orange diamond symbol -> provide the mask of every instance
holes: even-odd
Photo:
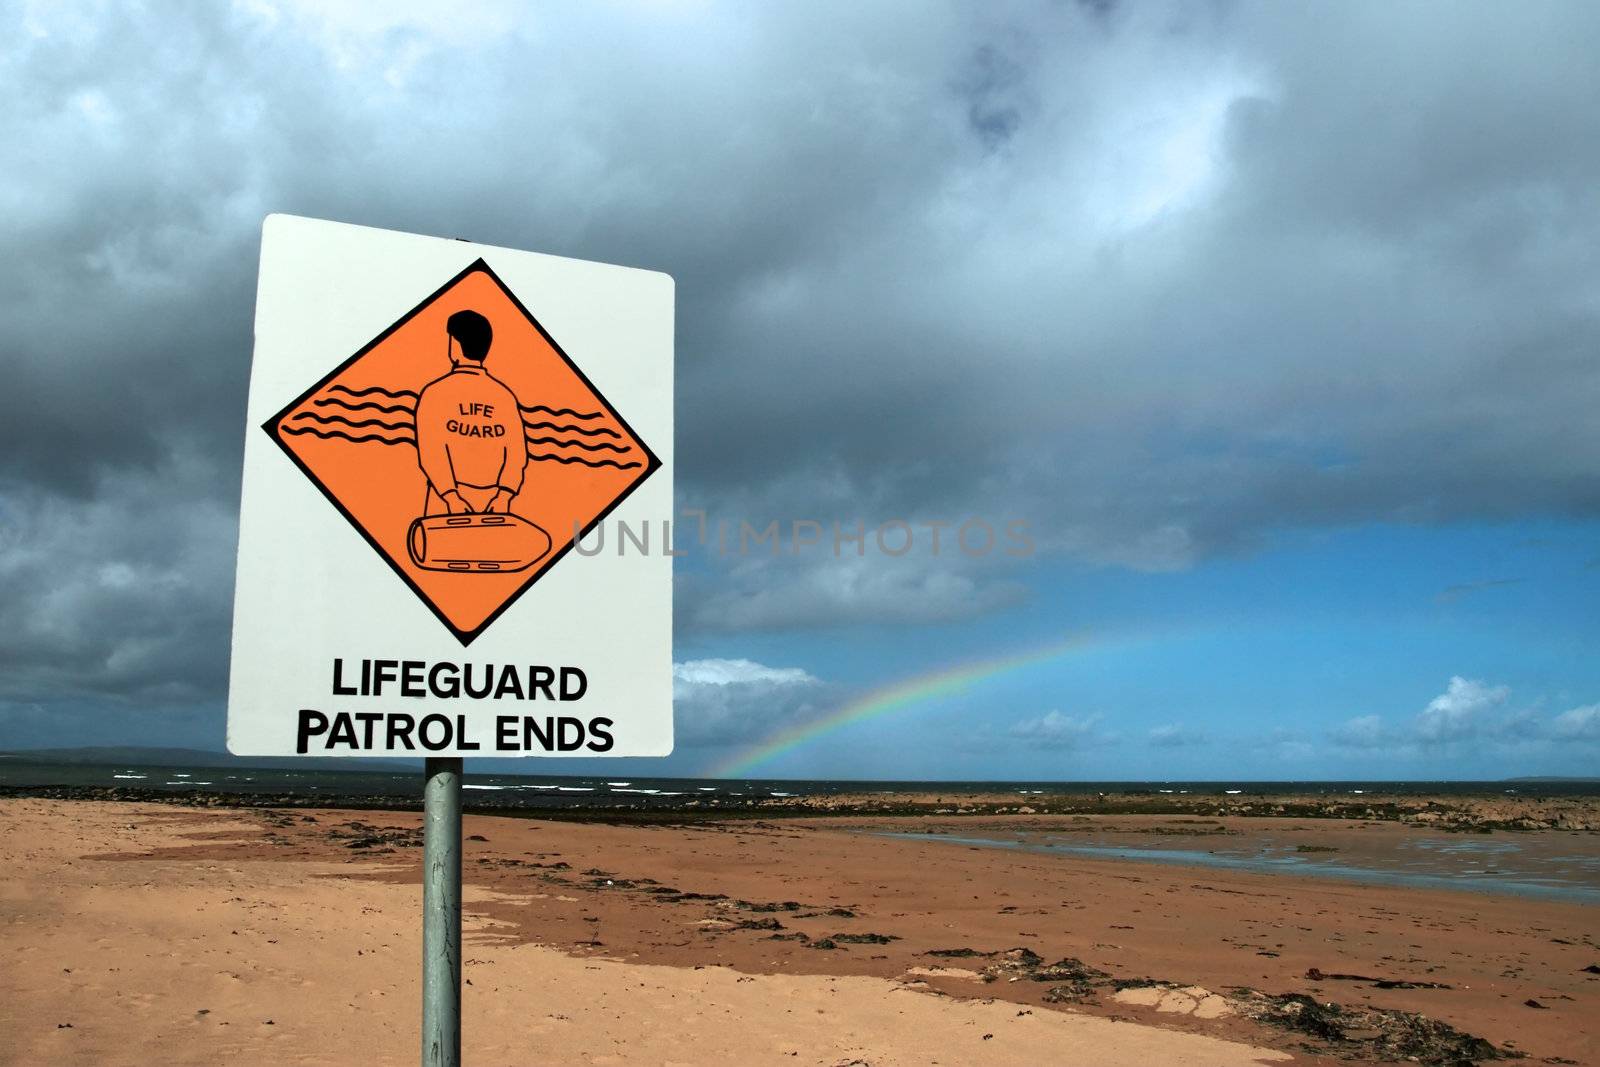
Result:
[[[263,429],[463,645],[468,645],[661,465],[659,460],[550,334],[481,258],[428,297],[263,425]]]

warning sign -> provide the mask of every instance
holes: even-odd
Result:
[[[660,465],[660,461],[502,280],[481,258],[454,277],[296,399],[266,425],[267,432],[463,644],[469,643]]]
[[[671,750],[671,557],[663,552],[573,551],[604,521],[645,529],[672,516],[672,281],[659,273],[286,216],[270,216],[264,226],[245,456],[229,702],[228,748],[253,755],[662,755]]]

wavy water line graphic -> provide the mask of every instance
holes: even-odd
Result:
[[[563,424],[545,421],[535,422],[524,419],[524,426],[529,429],[550,429],[590,436],[607,436],[619,439],[622,435],[614,430],[606,428],[587,429],[569,424]]]
[[[408,398],[414,401],[420,396],[417,392],[407,390],[393,391],[374,386],[360,389],[355,389],[342,385],[336,384],[329,387],[329,392],[342,392],[351,396],[362,397],[373,395],[379,395],[398,400]]]
[[[543,405],[535,405],[527,406],[519,404],[519,409],[525,413],[542,412],[550,415],[560,417],[570,417],[585,420],[604,418],[604,412],[583,413],[569,408],[554,408]]]
[[[631,446],[614,444],[602,442],[591,445],[581,442],[552,437],[527,437],[529,444],[551,444],[566,447],[573,447],[593,452],[609,450],[619,453],[625,453],[631,450]]]
[[[302,435],[310,435],[325,439],[340,439],[359,443],[372,441],[388,445],[414,445],[414,437],[388,438],[379,433],[351,434],[337,430],[325,431],[313,426],[286,426],[280,426],[280,432],[287,434]]]
[[[294,416],[295,420],[313,420],[322,424],[331,424],[340,423],[354,427],[376,426],[389,430],[414,430],[415,424],[409,421],[390,423],[377,418],[363,419],[354,419],[341,415],[322,416],[312,412],[302,412]]]
[[[334,406],[349,410],[372,409],[387,413],[394,413],[399,412],[412,413],[415,409],[414,405],[402,403],[391,405],[387,405],[374,401],[361,401],[353,403],[337,398],[324,398],[311,401],[313,405],[321,407]]]
[[[537,461],[554,461],[566,464],[576,463],[591,467],[614,467],[620,470],[634,469],[643,466],[642,462],[634,461],[623,463],[611,459],[593,460],[581,457],[571,457],[558,455],[533,453],[529,452],[529,459]]]

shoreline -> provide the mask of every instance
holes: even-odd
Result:
[[[1125,815],[1324,819],[1404,824],[1448,833],[1543,832],[1600,833],[1600,793],[1564,795],[1484,793],[1371,792],[1358,796],[1267,793],[1167,795],[1150,790],[1120,793],[1075,792],[1033,793],[943,790],[835,792],[779,796],[653,796],[632,790],[619,794],[567,791],[546,794],[489,790],[470,782],[462,799],[465,813],[542,819],[657,822],[662,821],[875,817],[888,818],[1018,816],[1094,816]],[[222,808],[331,808],[378,811],[421,811],[420,774],[414,792],[391,794],[204,788],[0,783],[0,798],[167,804]]]
[[[1197,876],[1216,869],[1256,873],[1271,877],[1304,878],[1361,885],[1509,896],[1596,906],[1600,904],[1600,885],[1584,883],[1574,876],[1575,856],[1560,868],[1524,879],[1494,877],[1505,872],[1493,868],[1473,874],[1436,873],[1415,869],[1422,864],[1397,862],[1397,856],[1385,855],[1366,865],[1341,862],[1333,857],[1344,850],[1331,844],[1299,845],[1296,854],[1274,855],[1270,849],[1252,853],[1243,849],[1154,847],[1147,845],[1070,843],[1083,827],[1066,826],[1067,834],[1031,829],[1013,830],[1011,837],[974,836],[958,827],[942,829],[865,829],[858,831],[885,837],[945,843],[949,845],[1034,852],[1078,858],[1134,863],[1151,863],[1191,869]],[[1435,848],[1441,839],[1426,836],[1413,843]]]
[[[466,949],[470,962],[514,946],[557,951],[570,958],[695,971],[714,967],[757,979],[868,980],[942,1004],[1009,1005],[1007,1019],[1090,1018],[1276,1050],[1305,1063],[1370,1062],[1382,1051],[1410,1048],[1426,1062],[1484,1062],[1511,1049],[1580,1063],[1600,1060],[1593,1018],[1600,1003],[1600,978],[1583,968],[1600,964],[1592,907],[1452,892],[1370,886],[1258,874],[957,847],[948,842],[872,838],[854,831],[894,827],[896,819],[818,817],[787,819],[573,821],[504,813],[467,816],[464,876],[475,930]],[[412,892],[418,883],[419,819],[407,812],[313,808],[271,809],[63,803],[35,799],[0,801],[8,815],[22,805],[70,826],[127,810],[146,823],[185,827],[181,840],[118,855],[114,862],[179,871],[261,865],[282,873],[318,871],[318,881]],[[1415,834],[1406,825],[1231,817],[1221,826],[1230,844],[1265,831],[1356,848],[1361,841]],[[1093,817],[1097,833],[1160,840],[1198,828],[1155,816]],[[1081,821],[1035,816],[916,819],[917,826],[1080,826]],[[1571,840],[1571,834],[1524,832],[1518,839]]]

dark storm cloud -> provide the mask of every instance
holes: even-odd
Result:
[[[940,556],[894,557],[821,554],[817,557],[743,559],[716,574],[713,579],[689,580],[675,594],[679,629],[699,633],[729,633],[827,626],[841,621],[911,625],[971,619],[1021,602],[1027,595],[1026,587],[970,560],[960,558],[952,551]]]
[[[7,605],[5,637],[0,643],[0,701],[125,699],[137,702],[188,702],[217,695],[225,678],[229,626],[227,593],[231,588],[236,521],[232,508],[207,499],[206,473],[183,461],[172,461],[158,478],[124,471],[115,484],[96,485],[87,499],[53,495],[35,488],[15,489],[0,501],[4,523],[0,552],[0,601]]]
[[[1600,513],[1597,267],[1600,72],[1592,57],[1600,11],[1583,5],[1438,10],[1419,6],[941,6],[698,10],[481,9],[473,16],[259,3],[150,9],[12,5],[0,18],[8,164],[0,181],[0,359],[0,512],[4,525],[1,657],[13,699],[219,693],[257,238],[263,213],[288,211],[665,269],[679,280],[679,491],[684,504],[737,518],[1028,518],[1043,552],[1155,570],[1250,546],[1284,526]],[[809,566],[710,565],[695,614],[705,625],[812,625],[834,616],[934,620],[1014,602],[1025,573],[905,563],[875,578],[822,558]]]

